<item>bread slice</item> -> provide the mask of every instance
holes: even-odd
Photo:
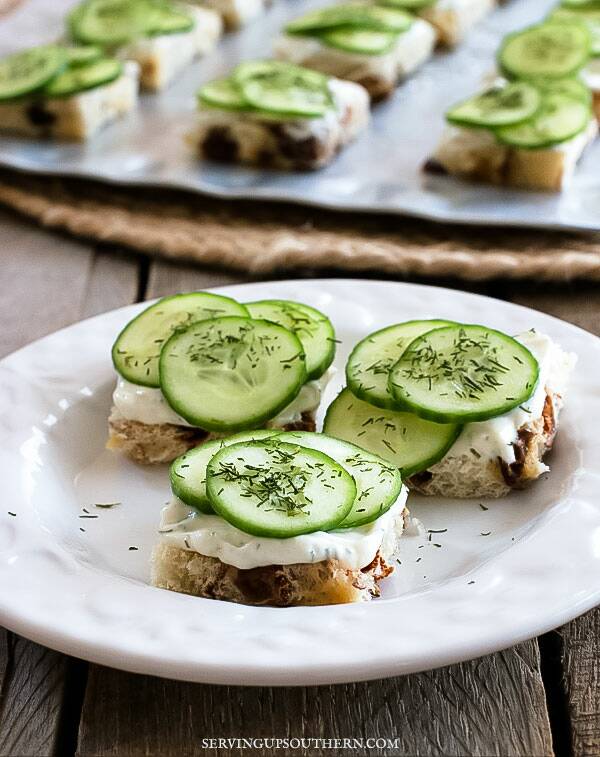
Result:
[[[265,12],[266,9],[272,4],[272,0],[206,0],[200,4],[208,7],[219,13],[223,20],[227,29],[232,30],[238,29],[246,25]]]
[[[515,462],[509,464],[500,458],[483,461],[475,450],[456,456],[452,454],[452,448],[441,461],[426,470],[410,477],[406,482],[410,489],[425,495],[459,498],[499,498],[507,495],[514,489],[522,489],[549,469],[543,463],[544,455],[551,449],[556,433],[559,413],[563,403],[562,396],[547,390],[543,411],[541,416],[520,427],[514,444]]]
[[[185,5],[181,8],[194,19],[195,24],[194,28],[186,32],[158,35],[136,40],[118,50],[119,58],[136,61],[141,69],[140,82],[142,89],[154,92],[164,89],[186,68],[197,58],[202,56],[213,50],[223,31],[223,23],[219,14],[211,9]]]
[[[355,83],[332,78],[329,84],[336,107],[321,118],[284,118],[268,117],[256,112],[243,112],[204,107],[199,111],[197,128],[190,138],[194,147],[202,158],[220,162],[250,164],[287,170],[313,170],[329,164],[340,150],[366,128],[369,120],[369,96],[363,87]]]
[[[426,164],[425,169],[431,172],[445,173],[493,184],[534,190],[559,191],[567,186],[587,146],[593,142],[598,133],[598,125],[595,119],[591,119],[586,130],[567,141],[553,147],[541,149],[517,149],[501,144],[490,130],[484,129],[474,129],[452,126],[448,127],[432,159]]]
[[[55,98],[23,98],[17,101],[0,102],[0,131],[5,131],[28,137],[76,141],[84,141],[92,137],[108,124],[134,109],[137,103],[139,79],[139,67],[131,61],[125,64],[123,74],[112,82],[67,97]]]
[[[444,46],[453,47],[460,43],[465,37],[469,30],[491,12],[497,5],[496,0],[435,0],[437,1],[419,11],[419,15],[437,29],[439,43]]]
[[[168,423],[150,424],[124,418],[114,405],[109,418],[109,435],[106,447],[120,452],[135,462],[146,465],[169,463],[189,450],[219,436],[201,429]],[[316,431],[315,413],[311,411],[304,411],[299,421],[286,424],[282,428],[289,431],[295,430]]]
[[[380,595],[379,582],[393,572],[392,559],[398,548],[398,542],[408,518],[408,511],[405,507],[402,515],[395,520],[393,538],[387,540],[370,564],[359,570],[349,570],[336,560],[286,565],[269,565],[245,570],[223,563],[218,559],[174,546],[165,541],[159,543],[154,549],[152,561],[152,584],[157,587],[196,596],[251,605],[265,605],[282,607],[336,604],[367,601]]]
[[[348,52],[326,45],[317,38],[283,34],[277,39],[274,46],[274,54],[276,58],[317,70],[328,75],[358,83],[367,90],[372,100],[377,100],[387,97],[393,92],[399,81],[405,78],[422,65],[432,54],[436,40],[436,32],[430,24],[421,19],[416,19],[408,30],[398,36],[394,46],[390,51],[379,55],[369,55]]]

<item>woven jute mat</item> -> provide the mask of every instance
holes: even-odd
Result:
[[[260,275],[284,269],[333,269],[427,276],[450,276],[477,281],[499,277],[558,281],[579,278],[600,280],[600,233],[591,235],[439,225],[405,218],[332,212],[279,204],[221,201],[179,191],[116,187],[79,180],[29,175],[4,170],[0,172],[0,203],[46,226],[98,241],[116,243],[157,256],[220,266]]]

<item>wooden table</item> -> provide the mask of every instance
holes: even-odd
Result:
[[[600,608],[551,633],[508,650],[481,659],[422,674],[358,684],[293,689],[245,688],[187,684],[115,671],[58,654],[0,629],[0,756],[72,755],[91,756],[243,754],[238,748],[202,749],[202,739],[215,737],[398,738],[398,748],[349,752],[309,748],[294,754],[475,755],[550,755],[589,757],[600,754]],[[0,210],[0,357],[50,332],[88,316],[140,300],[181,291],[242,281],[238,275],[167,264],[121,250],[50,235]],[[560,288],[497,282],[470,289],[547,311],[600,335],[600,289],[585,284]],[[274,754],[273,749],[246,750],[251,754]],[[462,289],[460,282],[433,282]]]

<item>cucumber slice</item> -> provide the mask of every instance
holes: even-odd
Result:
[[[319,39],[328,46],[352,53],[368,55],[379,55],[388,52],[394,45],[399,35],[395,33],[367,30],[350,29],[336,29],[319,35]]]
[[[148,5],[140,0],[87,0],[72,11],[69,17],[69,26],[73,37],[80,42],[90,44],[96,44],[105,47],[114,47],[119,46],[145,35],[147,31]]]
[[[253,107],[261,110],[284,115],[307,117],[320,117],[335,106],[328,84],[329,79],[321,73],[280,61],[259,61],[240,64],[234,71],[233,77],[240,89],[243,98]]]
[[[303,534],[334,529],[349,514],[356,496],[356,486],[353,479],[344,468],[322,452],[292,444],[280,442],[276,439],[237,444],[226,447],[215,455],[208,464],[206,485],[208,495],[215,511],[234,526],[249,534],[277,538],[287,538]]]
[[[224,447],[233,444],[264,439],[276,435],[277,431],[266,429],[260,429],[240,433],[221,439],[211,440],[189,451],[175,460],[170,467],[170,480],[173,493],[189,506],[205,513],[210,513],[214,512],[206,491],[206,467],[214,455]]]
[[[164,346],[160,354],[159,368],[161,389],[169,405],[192,425],[212,431],[226,432],[256,428],[275,416],[295,398],[306,380],[306,369],[302,346],[295,334],[276,324],[266,321],[232,316],[193,323],[175,332]]]
[[[485,92],[460,103],[452,108],[446,113],[446,117],[449,122],[470,127],[494,127],[521,123],[532,117],[538,110],[541,104],[542,98],[538,89],[527,82],[513,82],[504,86],[491,88]]]
[[[543,94],[559,94],[562,96],[581,101],[591,106],[592,98],[592,93],[590,89],[584,82],[579,79],[573,78],[566,79],[550,80],[542,80],[536,81],[536,86]]]
[[[0,60],[0,101],[8,100],[36,92],[42,88],[67,66],[67,54],[64,48],[52,45],[47,45],[26,50],[8,56]]]
[[[380,0],[379,5],[403,9],[416,12],[417,11],[430,6],[434,4],[437,0]]]
[[[590,8],[584,7],[580,9],[572,8],[558,8],[553,11],[549,17],[553,21],[576,21],[586,24],[591,36],[591,56],[600,56],[600,3],[594,7]]]
[[[400,408],[413,412],[423,418],[440,423],[463,423],[486,420],[504,414],[529,399],[535,389],[539,374],[539,363],[527,348],[506,334],[484,326],[456,324],[439,328],[417,337],[408,347],[390,372],[389,383],[390,390]]]
[[[573,9],[595,9],[600,7],[600,0],[562,0],[561,5],[566,8]]]
[[[509,35],[505,39],[500,49],[498,58],[500,67],[508,77],[534,79],[538,77],[561,78],[572,76],[582,68],[588,59],[591,51],[591,36],[587,28],[580,23],[558,22],[547,21],[543,23]]]
[[[150,35],[154,36],[158,35],[188,32],[194,28],[195,24],[194,20],[191,16],[175,7],[169,3],[158,0],[151,2],[147,0],[148,4],[148,15],[146,19],[146,32]]]
[[[278,437],[278,441],[287,442],[323,452],[337,462],[354,478],[357,492],[352,508],[346,517],[338,524],[337,528],[354,528],[374,521],[389,509],[399,497],[402,487],[402,479],[399,469],[378,456],[368,452],[353,444],[323,434],[299,431],[283,432]]]
[[[75,67],[95,62],[104,56],[101,47],[90,45],[86,45],[84,46],[73,46],[66,48],[67,59],[69,67]]]
[[[328,408],[324,423],[324,433],[352,443],[381,457],[399,468],[404,479],[431,466],[442,458],[458,438],[462,427],[458,424],[440,424],[425,420],[411,413],[379,409],[355,397],[346,387],[341,392]]]
[[[310,12],[286,25],[286,32],[292,34],[308,34],[343,28],[346,30],[351,29],[366,30],[401,33],[407,30],[413,22],[414,17],[410,14],[398,9],[373,5],[342,4]]]
[[[540,149],[549,147],[571,139],[587,127],[592,117],[590,103],[557,93],[544,95],[541,109],[535,117],[529,121],[519,125],[502,127],[495,132],[499,141],[510,146],[525,149]]]
[[[414,320],[384,328],[371,334],[362,340],[355,346],[348,359],[346,367],[346,378],[349,390],[357,397],[377,407],[393,409],[397,406],[388,388],[388,378],[390,370],[413,339],[433,329],[453,323],[445,320]]]
[[[212,107],[229,110],[238,111],[249,110],[250,108],[241,94],[239,88],[233,79],[227,78],[209,82],[200,89],[198,95],[199,103]]]
[[[44,96],[49,97],[65,97],[100,86],[105,85],[119,78],[123,71],[123,63],[113,58],[104,58],[86,65],[80,65],[68,69],[53,79],[44,89]]]
[[[246,308],[229,297],[203,292],[193,292],[164,298],[148,308],[126,325],[117,338],[112,349],[112,357],[115,368],[121,376],[132,383],[152,387],[160,387],[158,363],[160,352],[164,344],[174,331],[193,322],[228,315],[249,316]]]
[[[300,341],[305,352],[306,366],[309,380],[319,379],[332,363],[335,355],[335,334],[333,326],[327,316],[312,307],[296,302],[284,300],[263,300],[245,304],[252,318],[269,320],[282,326],[295,333]]]

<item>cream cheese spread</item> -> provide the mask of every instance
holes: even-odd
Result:
[[[576,362],[576,355],[565,352],[549,337],[533,330],[521,334],[515,337],[522,345],[526,346],[538,361],[540,370],[538,383],[530,399],[508,413],[486,421],[466,424],[457,440],[447,453],[447,457],[456,457],[475,454],[473,450],[483,459],[488,460],[502,459],[509,464],[515,462],[513,443],[517,441],[519,428],[542,416],[548,390],[554,394],[563,395],[570,375]]]
[[[370,564],[379,550],[389,554],[403,526],[403,513],[408,491],[404,486],[399,496],[390,509],[373,522],[359,527],[326,532],[320,531],[284,539],[252,536],[238,529],[219,516],[201,513],[189,507],[175,496],[163,510],[160,528],[161,538],[171,545],[218,559],[225,563],[244,570],[269,565],[286,565],[300,563],[314,563],[331,559],[338,560],[344,568],[358,570]]]
[[[119,376],[113,395],[113,403],[122,417],[131,420],[147,424],[171,424],[189,427],[194,427],[180,416],[170,407],[160,389],[138,385],[132,383]],[[307,382],[293,401],[266,425],[276,428],[301,420],[302,413],[316,410],[320,403],[322,393],[335,372],[335,368],[329,368],[319,379]]]

